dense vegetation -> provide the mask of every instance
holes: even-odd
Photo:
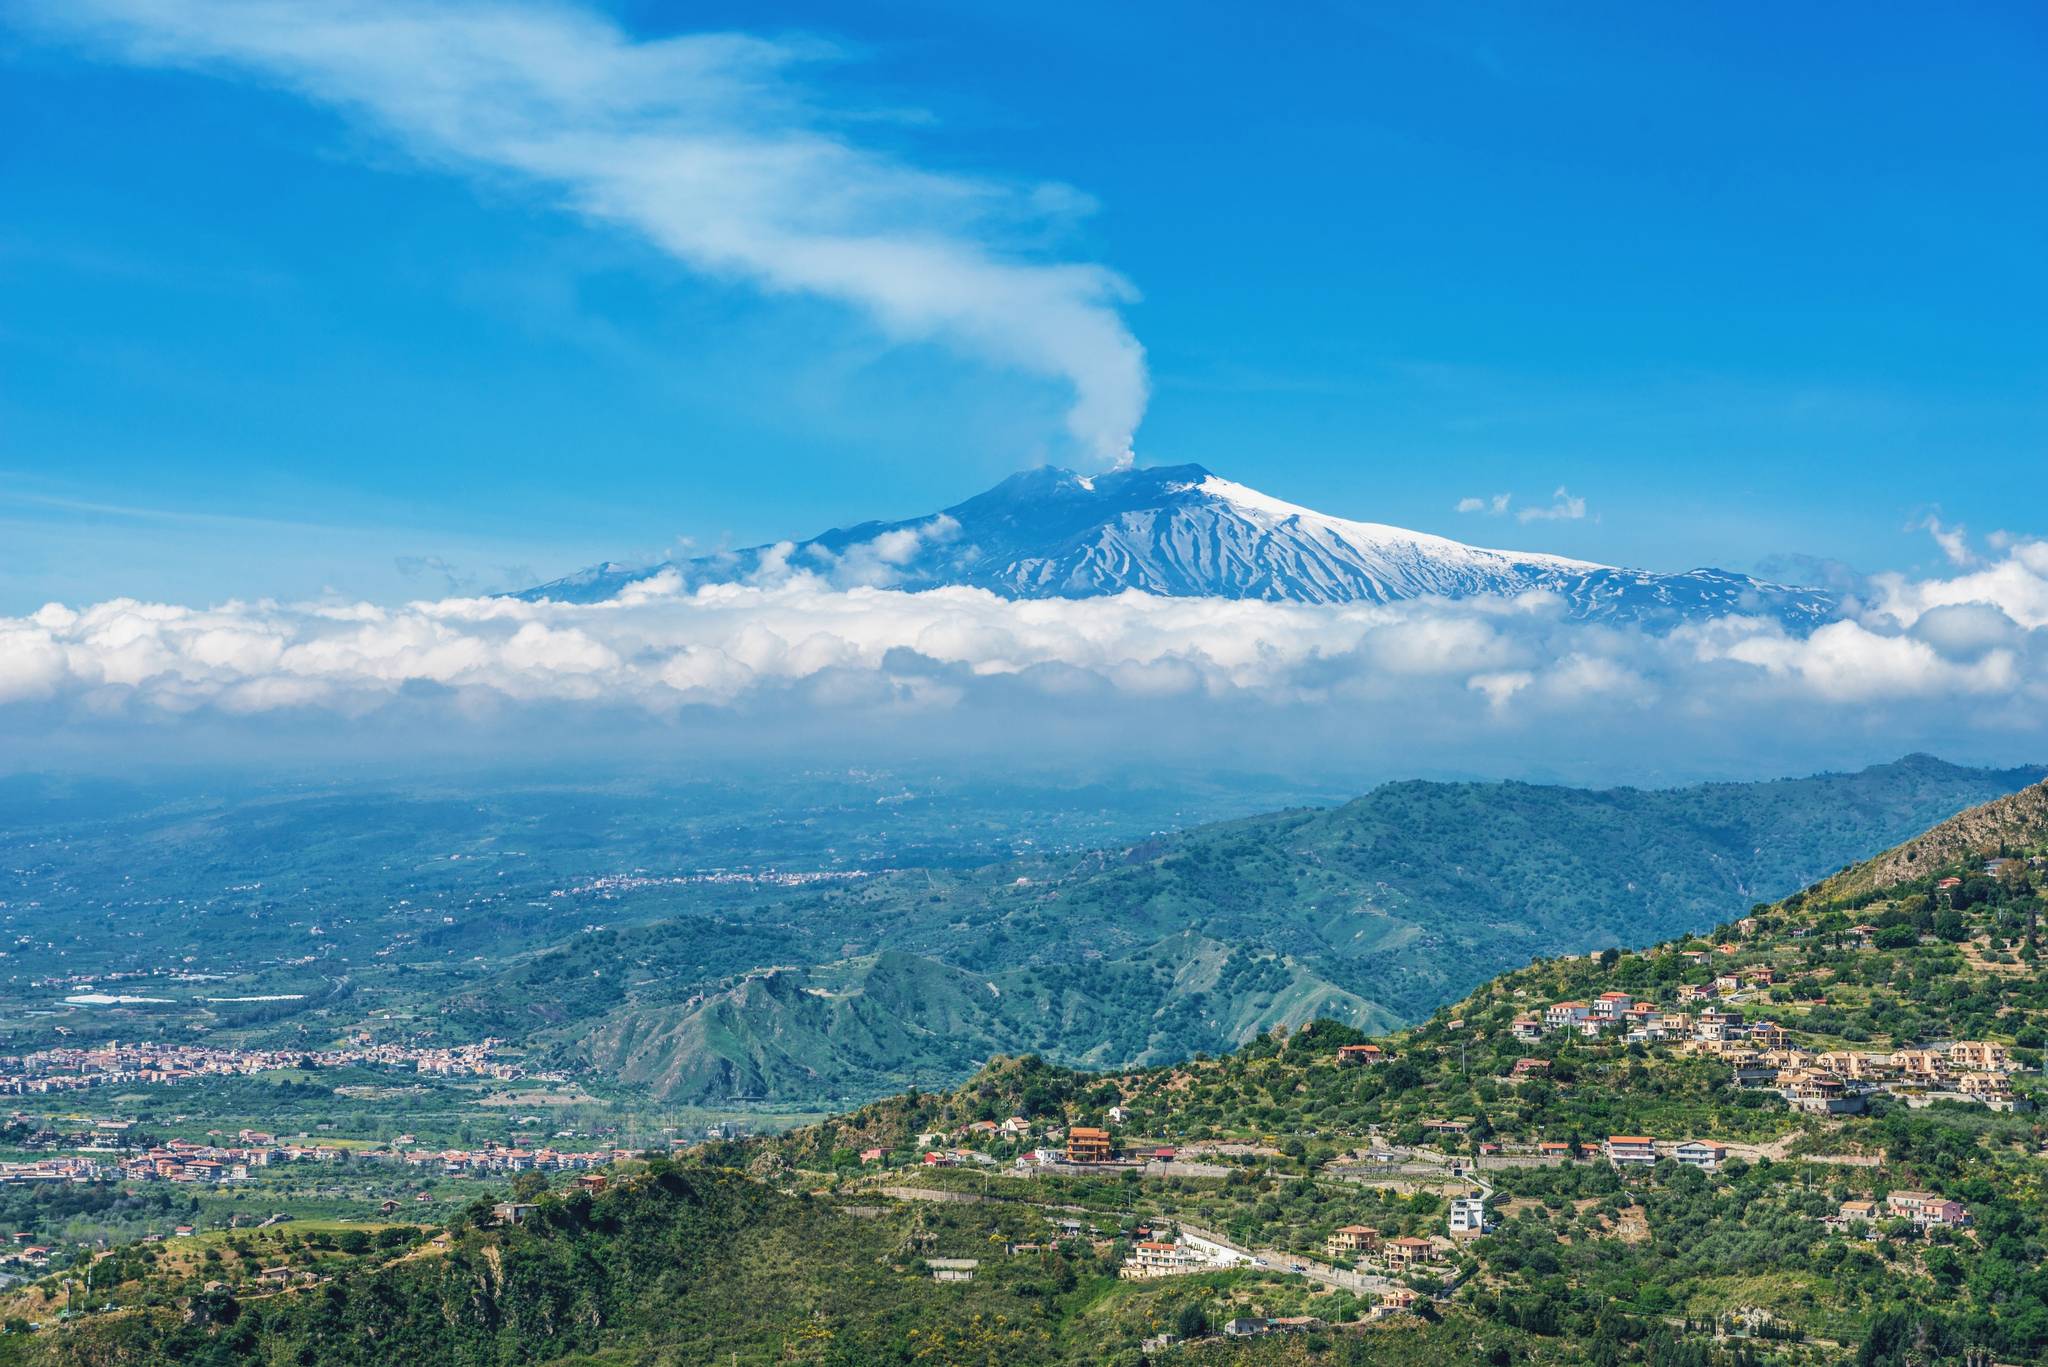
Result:
[[[1290,1304],[1299,1297],[1272,1274],[1236,1273],[1143,1287],[1113,1280],[1114,1252],[1081,1245],[1004,1259],[1001,1241],[1034,1235],[1043,1223],[1023,1210],[988,1212],[940,1207],[855,1214],[829,1201],[774,1191],[729,1170],[660,1161],[610,1191],[547,1197],[516,1226],[495,1225],[482,1204],[432,1246],[411,1250],[408,1240],[358,1237],[353,1255],[311,1261],[328,1279],[284,1294],[204,1280],[234,1275],[229,1257],[177,1269],[189,1292],[176,1306],[107,1316],[62,1335],[0,1337],[0,1361],[80,1361],[209,1367],[262,1361],[386,1367],[392,1363],[505,1364],[590,1361],[676,1363],[1098,1363],[1104,1341],[1187,1321],[1182,1311]],[[1382,1362],[1423,1364],[1466,1360],[1422,1326],[1386,1334]],[[987,1270],[966,1283],[934,1282],[922,1259],[938,1253],[982,1255]],[[1457,1342],[1483,1341],[1507,1351],[1521,1336],[1475,1323],[1452,1326]]]
[[[1695,939],[1536,961],[1381,1041],[1387,1062],[1344,1066],[1335,1050],[1362,1037],[1340,1021],[1267,1032],[1228,1055],[1100,1075],[1028,1058],[1002,1059],[956,1090],[906,1093],[774,1140],[710,1144],[684,1160],[628,1165],[603,1192],[556,1188],[529,1174],[514,1189],[535,1207],[507,1226],[480,1200],[431,1242],[401,1230],[351,1231],[298,1249],[303,1286],[279,1292],[250,1284],[257,1256],[119,1255],[106,1284],[120,1309],[58,1332],[0,1334],[0,1361],[122,1363],[971,1363],[1410,1364],[1449,1367],[1528,1363],[1712,1367],[2024,1363],[2048,1359],[2048,1181],[2039,1114],[1876,1094],[1866,1115],[1800,1114],[1770,1091],[1739,1087],[1715,1052],[1561,1033],[1532,1043],[1513,1037],[1512,1020],[1551,1001],[1615,991],[1662,1004],[1718,975],[1750,980],[1746,1010],[1779,1021],[1799,1049],[1898,1049],[1962,1037],[1998,1045],[2017,1061],[2023,1101],[2037,1095],[2045,999],[2035,967],[2048,866],[2048,826],[2037,823],[1877,889],[1869,880],[1822,884]],[[1372,1295],[1287,1272],[1316,1257],[1339,1226],[1369,1223],[1390,1237],[1440,1235],[1447,1196],[1471,1185],[1450,1163],[1477,1164],[1492,1195],[1493,1228],[1400,1280],[1423,1297],[1416,1310],[1366,1324]],[[1127,1148],[1166,1142],[1211,1162],[1187,1173],[1030,1174],[1007,1161],[1038,1140],[973,1129],[973,1122],[1023,1115],[1036,1131],[1109,1118]],[[1272,1264],[1141,1282],[1112,1276],[1135,1237],[1174,1226],[1220,1231]],[[1642,1170],[1534,1156],[1539,1141],[1591,1148],[1613,1132],[1716,1139],[1730,1152],[1716,1172],[1662,1160]],[[1837,1219],[1840,1206],[1909,1188],[1965,1203],[1971,1222],[1959,1228]],[[1303,1316],[1301,1331],[1237,1343],[1213,1332],[1232,1317]],[[978,1151],[992,1164],[927,1170],[916,1160],[931,1143]],[[967,1281],[936,1281],[926,1258],[974,1260]],[[1140,1341],[1170,1328],[1194,1341],[1149,1353]]]
[[[410,1040],[495,1036],[534,1046],[534,1057],[663,1104],[846,1104],[909,1086],[951,1086],[995,1054],[1035,1051],[1075,1066],[1121,1067],[1227,1050],[1273,1027],[1325,1016],[1375,1030],[1414,1020],[1494,973],[1541,953],[1647,938],[1713,922],[2037,776],[2038,771],[1972,771],[1917,757],[1853,774],[1771,783],[1596,792],[1521,784],[1392,783],[1340,808],[1289,810],[1127,844],[1130,834],[1250,801],[1211,786],[1100,791],[1096,817],[1057,816],[1053,794],[1020,781],[971,786],[874,774],[808,775],[751,784],[501,777],[481,796],[473,783],[175,791],[11,780],[0,786],[0,922],[16,939],[0,982],[0,1049],[177,1035],[284,1048],[358,1031]],[[730,879],[742,873],[817,870],[874,877],[797,887]],[[81,989],[163,999],[65,1008],[61,996]]]
[[[1785,894],[1975,802],[2039,777],[2034,770],[1985,775],[1919,756],[1859,773],[1780,782],[1598,792],[1521,784],[1392,783],[1338,809],[1290,811],[1216,825],[1088,856],[1028,859],[979,869],[894,874],[801,897],[749,919],[768,938],[758,961],[797,967],[719,981],[706,967],[710,954],[740,953],[728,925],[686,919],[539,957],[465,998],[504,1031],[546,1022],[555,1054],[675,1100],[830,1097],[850,1101],[904,1086],[954,1082],[992,1054],[1034,1051],[1078,1067],[1123,1067],[1227,1050],[1274,1027],[1326,1016],[1371,1030],[1416,1020],[1492,975],[1539,955],[1654,939],[1730,918],[1762,897]],[[563,1002],[597,1008],[595,985],[624,985],[624,1001],[565,1021]]]

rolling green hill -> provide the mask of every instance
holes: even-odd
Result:
[[[1633,951],[1546,958],[1493,978],[1416,1026],[1382,1037],[1383,1063],[1347,1066],[1336,1051],[1360,1034],[1334,1020],[1267,1032],[1223,1057],[1124,1071],[1084,1073],[1029,1057],[998,1060],[957,1089],[899,1094],[789,1135],[619,1166],[602,1192],[517,1178],[532,1207],[508,1225],[482,1199],[443,1233],[303,1240],[286,1231],[232,1236],[207,1259],[175,1246],[114,1252],[95,1293],[111,1309],[60,1328],[47,1319],[62,1295],[47,1283],[10,1294],[0,1364],[448,1362],[479,1364],[773,1363],[1372,1367],[1923,1367],[2041,1362],[2048,1348],[2048,1170],[2036,1111],[2048,1000],[2038,970],[2048,839],[2047,786],[1979,817],[1905,879],[1871,890],[1897,849],[1722,926]],[[1517,1036],[1512,1023],[1554,1001],[1616,991],[1670,1013],[1719,978],[1748,1022],[1772,1021],[1781,1069],[1810,1070],[1827,1054],[1945,1051],[1947,1040],[2006,1051],[2019,1111],[1939,1096],[1912,1080],[1872,1090],[1858,1114],[1801,1112],[1770,1085],[1743,1085],[1723,1041]],[[1034,1170],[1011,1161],[1054,1129],[1107,1122],[1125,1151],[1175,1144],[1187,1169]],[[1114,1276],[1141,1238],[1178,1235],[1230,1240],[1250,1264],[1147,1281]],[[1354,1277],[1328,1241],[1358,1226],[1429,1250],[1406,1272],[1368,1248]],[[1445,1238],[1446,1199],[1485,1188],[1489,1227],[1471,1238]],[[1625,1168],[1600,1155],[1603,1138],[1648,1135],[1655,1161]],[[844,971],[905,973],[913,986],[930,970],[882,956]],[[1684,1138],[1721,1146],[1707,1168],[1678,1161]],[[1968,1218],[1930,1223],[1898,1213],[1945,1202]],[[1013,1115],[1033,1132],[1016,1138],[974,1123]],[[961,1170],[921,1164],[932,1144],[958,1155]],[[1218,1333],[1231,1320],[1267,1329],[1249,1341]],[[282,1267],[293,1289],[265,1285],[261,1267]],[[842,990],[850,980],[823,976],[796,989]],[[1164,1329],[1190,1341],[1146,1347]]]
[[[1493,974],[1547,953],[1643,943],[1717,922],[1824,876],[1971,806],[2039,779],[2042,770],[1974,771],[1917,756],[1853,774],[1663,790],[1592,791],[1524,784],[1392,783],[1342,807],[1277,812],[1078,856],[1043,856],[970,870],[923,870],[885,875],[710,920],[688,917],[577,942],[519,965],[449,1007],[468,1028],[536,1037],[564,1061],[598,1069],[671,1101],[862,1099],[904,1086],[954,1082],[992,1054],[1034,1051],[1072,1066],[1121,1067],[1225,1051],[1272,1026],[1328,1016],[1368,1030],[1419,1019]],[[762,949],[742,971],[748,933],[763,935]]]
[[[859,1097],[877,1084],[948,1086],[1000,1052],[1043,1049],[1084,1064],[1113,1065],[1150,1054],[1154,1038],[1175,1028],[1172,1016],[1129,1012],[1124,1004],[1160,995],[1176,1003],[1188,1031],[1203,1039],[1254,1035],[1274,1025],[1336,1015],[1391,1027],[1391,1015],[1282,959],[1246,954],[1214,941],[1185,934],[1116,961],[1090,961],[1066,973],[1026,967],[985,977],[927,957],[890,950],[809,968],[774,969],[743,975],[735,984],[686,1003],[626,1009],[540,1039],[574,1049],[602,1075],[672,1098]],[[1197,1007],[1209,1001],[1226,1013],[1220,1018]],[[1247,978],[1259,981],[1259,990],[1240,990]]]

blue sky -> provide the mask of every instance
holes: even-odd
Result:
[[[742,31],[806,55],[720,115],[735,127],[801,125],[947,192],[973,185],[996,206],[970,216],[886,207],[906,233],[938,225],[1006,262],[1107,268],[1137,293],[1099,308],[1144,346],[1151,393],[1134,445],[1142,462],[1190,461],[1326,511],[1624,564],[1753,568],[1793,554],[1906,570],[1941,560],[1920,520],[2040,534],[2048,477],[2047,221],[2048,22],[2036,6],[1882,7],[1573,6],[1570,13],[1397,5],[958,6],[691,6],[623,5],[604,11],[634,39]],[[710,272],[621,223],[565,210],[556,187],[424,150],[419,139],[253,65],[168,61],[77,25],[75,9],[148,9],[146,5],[18,6],[0,41],[0,181],[0,542],[0,612],[123,594],[183,601],[332,590],[385,600],[545,578],[598,558],[765,539],[951,503],[1027,463],[1101,461],[1075,441],[1069,382],[950,335],[892,336],[869,309],[776,283],[777,264]],[[1559,487],[1585,500],[1586,517],[1533,522],[1452,511],[1460,499],[1513,493],[1511,508],[1548,504]]]

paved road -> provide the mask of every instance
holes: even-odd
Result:
[[[1299,1255],[1276,1249],[1259,1247],[1247,1248],[1219,1233],[1180,1221],[1179,1226],[1183,1232],[1222,1246],[1263,1264],[1264,1270],[1292,1273],[1335,1288],[1359,1292],[1376,1292],[1392,1285],[1387,1279],[1337,1267]]]

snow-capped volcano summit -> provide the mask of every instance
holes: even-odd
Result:
[[[982,494],[924,518],[831,530],[811,539],[638,568],[608,564],[523,592],[521,598],[585,602],[606,601],[633,584],[673,570],[686,587],[809,572],[841,585],[868,584],[914,591],[952,585],[974,586],[1011,598],[1079,598],[1136,590],[1168,596],[1244,598],[1326,604],[1556,592],[1577,617],[1664,623],[1737,613],[1766,616],[1807,628],[1831,617],[1835,604],[1826,594],[1708,568],[1667,576],[1537,553],[1487,549],[1397,527],[1334,517],[1285,502],[1192,465],[1124,469],[1091,477],[1048,466],[1014,475]]]

